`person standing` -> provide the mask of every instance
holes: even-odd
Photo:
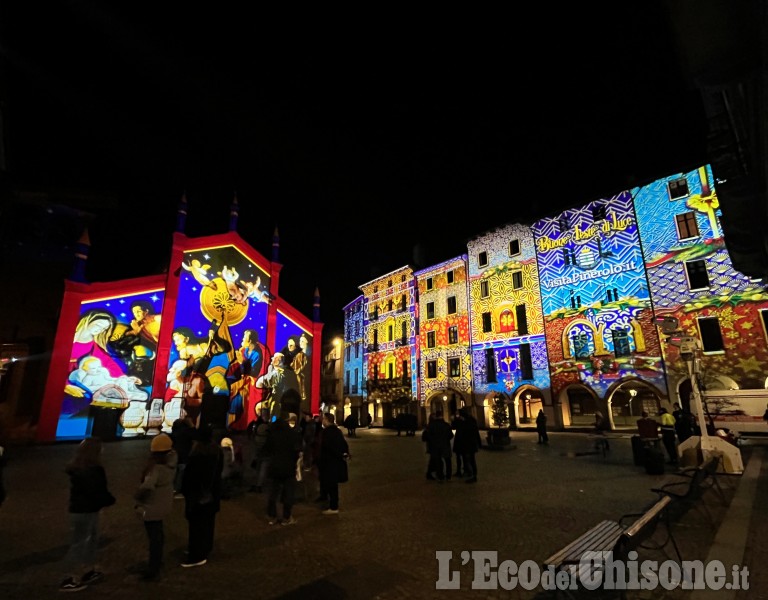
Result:
[[[548,444],[547,422],[547,418],[545,414],[542,409],[540,409],[536,418],[536,426],[538,437],[538,444]]]
[[[452,452],[451,441],[454,436],[449,424],[443,418],[442,412],[432,414],[429,423],[422,436],[422,440],[427,443],[427,452],[430,457],[426,477],[431,480],[436,479],[440,481],[450,480],[452,475],[451,456]]]
[[[341,481],[346,481],[346,460],[350,458],[348,444],[342,433],[336,425],[334,415],[326,412],[323,416],[323,429],[320,444],[320,453],[318,462],[321,482],[321,497],[326,493],[329,500],[329,508],[323,511],[323,515],[334,515],[339,513],[339,490],[338,486]]]
[[[183,499],[183,494],[181,493],[184,470],[196,436],[196,431],[194,423],[191,417],[186,416],[175,421],[172,426],[171,436],[173,447],[177,457],[176,471],[174,481],[174,498],[179,499]]]
[[[470,413],[467,408],[464,407],[459,410],[459,425],[456,436],[457,439],[462,438],[459,443],[462,454],[462,460],[464,467],[464,473],[467,478],[466,483],[477,483],[477,470],[476,455],[482,445],[482,442],[477,421]],[[454,449],[456,444],[454,440]]]
[[[268,475],[269,479],[269,490],[267,506],[268,525],[291,525],[296,523],[296,519],[292,515],[292,508],[295,500],[296,472],[298,461],[301,455],[302,441],[301,435],[297,425],[297,414],[290,413],[287,421],[280,418],[270,425],[265,445],[263,450],[269,461]],[[279,497],[282,502],[282,518],[277,517],[277,502]]]
[[[177,463],[177,455],[173,448],[172,440],[167,434],[161,433],[152,439],[150,447],[150,457],[143,471],[140,484],[134,495],[137,510],[142,518],[149,542],[149,556],[147,569],[142,575],[142,579],[148,581],[156,579],[159,575],[161,568],[164,544],[164,536],[163,519],[171,512],[173,503],[173,484]]]
[[[693,435],[692,419],[690,413],[682,408],[678,402],[673,403],[673,410],[672,415],[675,420],[675,430],[678,442],[681,443]]]
[[[59,586],[59,590],[64,592],[79,591],[103,578],[103,574],[98,568],[96,557],[99,540],[99,522],[101,509],[115,504],[115,497],[109,492],[106,474],[101,460],[102,443],[99,437],[91,437],[83,440],[78,446],[74,458],[64,469],[70,480],[69,511],[72,534],[71,543],[66,559],[69,574]]]
[[[221,487],[221,478],[223,467],[223,454],[218,444],[213,442],[213,433],[210,425],[202,425],[197,431],[197,435],[188,459],[182,482],[182,492],[185,498],[185,516],[188,522],[188,541],[187,558],[181,567],[195,567],[205,565],[213,547],[216,514],[220,511]]]
[[[676,432],[675,429],[675,418],[668,412],[666,408],[662,408],[658,411],[661,416],[660,428],[662,437],[662,441],[666,449],[669,456],[668,464],[674,465],[677,464]]]
[[[462,418],[458,411],[451,423],[451,428],[454,432],[453,447],[453,453],[455,454],[456,466],[456,470],[454,474],[455,477],[462,477],[465,470],[462,467],[462,457],[463,455],[461,447],[461,436]]]

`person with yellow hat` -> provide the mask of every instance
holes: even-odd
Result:
[[[142,520],[148,537],[149,547],[149,557],[147,570],[142,574],[142,580],[155,580],[159,575],[162,561],[164,541],[163,519],[171,512],[173,504],[173,484],[178,457],[173,449],[172,439],[164,432],[153,437],[150,446],[150,455],[141,477],[141,482],[134,496],[137,513]]]

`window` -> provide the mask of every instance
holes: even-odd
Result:
[[[354,386],[356,387],[359,381],[359,368],[355,368],[354,371]]]
[[[436,335],[435,331],[431,331],[427,332],[427,347],[430,348],[435,348],[436,346]]]
[[[393,329],[393,325],[388,325],[387,330],[387,334],[388,336],[387,341],[392,341],[394,338]]]
[[[388,281],[388,287],[392,287],[392,281],[390,278]]]
[[[618,300],[618,293],[617,288],[610,288],[606,290],[606,301],[610,303],[611,302],[617,302]]]
[[[716,317],[698,318],[699,329],[701,336],[703,352],[716,352],[724,350],[724,344],[718,318]]]
[[[605,204],[600,203],[593,205],[591,210],[592,214],[593,221],[598,221],[605,220],[607,215],[607,208]]]
[[[448,340],[449,344],[458,344],[458,326],[450,326],[448,329]]]
[[[435,306],[434,302],[428,302],[426,306],[427,310],[427,319],[434,319],[435,317]]]
[[[483,312],[482,315],[482,331],[485,333],[492,332],[492,321],[490,312]]]
[[[460,359],[456,358],[449,358],[448,361],[449,377],[461,377]]]
[[[480,267],[484,267],[488,265],[488,257],[487,252],[483,251],[478,254],[478,266]]]
[[[616,358],[629,356],[631,353],[629,338],[627,330],[617,328],[612,330],[613,346],[614,355]]]
[[[690,290],[703,289],[708,288],[710,284],[707,272],[705,260],[686,261],[685,265],[688,278],[689,286]]]
[[[401,275],[401,282],[405,282],[406,280],[406,275],[402,274],[404,275]]]
[[[403,359],[401,365],[402,372],[402,376],[405,378],[409,376],[408,367],[408,361],[407,359]]]
[[[356,359],[359,358],[360,343],[359,341],[355,343],[355,357]]]
[[[528,326],[527,322],[526,305],[522,304],[516,306],[516,315],[517,327],[518,335],[528,335]]]
[[[345,372],[345,386],[346,390],[349,390],[350,378],[350,373],[347,369]]]
[[[437,362],[433,360],[431,361],[427,361],[427,378],[433,379],[437,377]]]
[[[401,336],[402,344],[406,346],[408,336],[407,335],[407,324],[404,320],[401,324]]]
[[[571,307],[572,309],[576,309],[581,307],[581,300],[580,295],[575,295],[573,290],[569,290],[570,296],[570,301]]]
[[[688,187],[687,180],[683,178],[679,179],[668,182],[668,191],[670,200],[674,200],[688,196],[689,192]]]
[[[509,243],[509,256],[514,256],[520,254],[520,244],[519,240],[515,239],[516,240],[511,240]]]
[[[697,237],[699,236],[699,231],[694,211],[690,211],[675,216],[677,230],[678,232],[678,238],[682,240]]]
[[[375,285],[373,288],[373,292],[376,293],[378,292],[378,285]]]
[[[489,348],[485,350],[485,362],[487,378],[487,383],[492,383],[497,382],[495,357],[493,349]]]
[[[447,298],[447,314],[455,314],[457,311],[457,303],[455,295]]]
[[[480,296],[481,298],[485,298],[489,297],[489,284],[487,280],[482,280],[480,283]]]
[[[387,364],[387,378],[389,379],[393,379],[395,375],[394,370],[394,364],[391,362]]]
[[[589,358],[590,350],[589,338],[587,334],[583,332],[573,331],[571,335],[571,339],[574,357],[578,359],[585,359]]]
[[[404,294],[402,295],[401,296],[401,300],[400,305],[401,311],[405,311],[406,309],[406,295]]]
[[[567,248],[563,248],[563,261],[565,266],[569,265],[576,264],[574,250]]]
[[[391,298],[388,302],[388,310],[390,313],[393,309],[393,301]]]
[[[533,372],[531,352],[530,344],[524,343],[519,346],[519,360],[521,379],[528,380],[533,379]]]
[[[428,277],[426,280],[426,289],[428,290],[432,290],[433,288],[433,279],[432,277]]]
[[[449,285],[454,283],[454,272],[455,271],[451,270],[446,272],[446,276],[447,284],[449,284]]]
[[[523,287],[523,279],[521,271],[516,271],[512,273],[512,286],[514,290],[519,289]]]

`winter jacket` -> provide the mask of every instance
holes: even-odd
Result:
[[[67,467],[66,472],[70,479],[70,488],[69,513],[94,513],[114,503],[115,499],[108,490],[107,485],[106,473],[103,466],[96,465],[82,468],[74,467]]]
[[[172,450],[167,453],[165,463],[157,463],[153,465],[146,475],[136,491],[134,498],[137,504],[137,508],[143,516],[144,521],[158,521],[163,519],[171,512],[173,504],[173,484],[177,462],[177,453]]]

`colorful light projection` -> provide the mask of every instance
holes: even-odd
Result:
[[[56,431],[56,440],[81,439],[96,430],[99,435],[122,437],[125,427],[117,421],[120,412],[133,403],[146,411],[152,396],[152,384],[164,294],[164,290],[152,290],[133,294],[83,302],[81,306],[80,318],[73,335],[69,373],[64,386],[64,397]]]
[[[255,378],[267,371],[273,351],[266,347],[268,310],[271,299],[269,292],[270,279],[267,271],[233,245],[200,249],[184,252],[169,363],[168,382],[164,401],[182,407],[193,419],[201,414],[212,422],[243,430],[254,416],[254,407],[263,397],[262,390],[255,389]]]
[[[625,191],[612,198],[593,202],[579,208],[565,211],[558,216],[537,221],[532,227],[536,244],[553,388],[556,393],[571,382],[582,381],[604,396],[613,383],[624,377],[639,376],[665,390],[661,357],[649,355],[645,339],[656,334],[650,322],[650,300],[631,194]]]
[[[311,412],[312,357],[313,347],[313,336],[296,323],[281,311],[277,311],[276,345],[285,356],[284,362],[293,369],[297,376],[301,400],[300,407],[301,411]]]
[[[721,213],[711,169],[708,165],[695,170],[661,179],[633,191],[645,262],[655,307],[678,318],[683,334],[702,339],[699,319],[716,319],[723,340],[723,351],[703,354],[704,382],[717,385],[713,378],[720,376],[729,376],[744,388],[763,388],[768,357],[763,311],[768,310],[768,297],[761,282],[753,281],[733,268],[718,221]],[[679,379],[688,378],[684,362],[678,360],[678,349],[673,346],[665,346],[666,368]],[[692,283],[686,271],[697,263],[701,264],[691,271],[706,272],[701,284]]]

